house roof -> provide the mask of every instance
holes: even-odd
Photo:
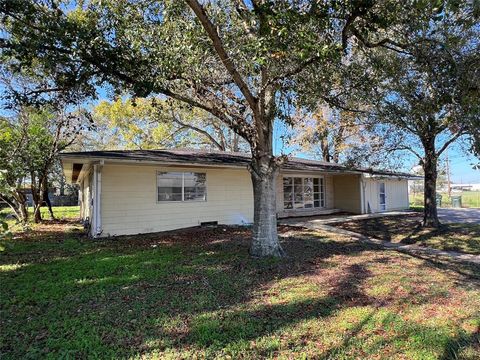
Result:
[[[73,152],[60,153],[65,172],[67,173],[66,164],[71,164],[71,170],[69,175],[78,177],[79,169],[79,165],[102,160],[126,162],[139,162],[187,165],[203,165],[225,167],[245,167],[250,163],[251,155],[247,153],[216,151],[193,149],[164,149],[160,150],[119,150],[97,151]],[[282,170],[313,171],[320,171],[342,173],[364,173],[373,176],[386,176],[406,178],[419,178],[415,175],[401,172],[393,172],[389,171],[360,168],[353,168],[338,164],[322,161],[291,157],[287,162],[282,165]]]

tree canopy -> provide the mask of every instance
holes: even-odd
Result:
[[[93,146],[98,149],[107,148],[118,148],[137,149],[186,147],[195,148],[204,148],[225,151],[236,151],[248,149],[244,140],[243,140],[223,123],[204,110],[193,108],[187,108],[178,102],[155,98],[118,99],[112,102],[104,100],[93,108],[93,120],[95,124],[95,131],[90,138]]]
[[[281,256],[283,252],[277,238],[275,212],[275,179],[280,164],[287,159],[273,155],[273,129],[275,122],[295,123],[294,109],[301,106],[313,109],[320,100],[345,110],[346,100],[358,91],[372,87],[371,73],[366,64],[371,49],[379,48],[401,54],[408,39],[405,34],[419,32],[446,11],[460,11],[459,0],[412,1],[382,0],[269,1],[263,0],[182,1],[108,0],[85,2],[12,0],[1,2],[2,24],[1,54],[9,71],[19,73],[37,71],[49,82],[23,96],[35,99],[34,95],[66,90],[83,97],[94,96],[98,88],[106,85],[119,95],[126,91],[136,97],[163,96],[208,113],[233,131],[249,144],[252,156],[250,167],[254,192],[254,223],[251,253],[258,256]]]
[[[479,133],[480,75],[479,69],[480,37],[480,29],[478,25],[478,10],[472,2],[445,2],[437,16],[422,26],[408,26],[402,29],[401,35],[403,39],[398,51],[388,51],[378,48],[371,52],[367,62],[371,71],[375,86],[371,87],[363,97],[369,99],[372,103],[374,121],[391,124],[405,134],[405,139],[399,148],[413,153],[423,167],[425,175],[425,209],[424,224],[430,226],[438,226],[435,201],[438,159],[451,144],[461,139],[468,142],[473,151],[480,141]]]
[[[44,200],[44,194],[48,189],[48,178],[59,153],[69,147],[76,139],[79,133],[90,125],[89,120],[80,113],[66,113],[53,109],[45,108],[41,110],[30,108],[24,108],[12,117],[0,119],[0,169],[3,173],[0,177],[0,198],[10,206],[20,221],[27,222],[28,214],[26,210],[26,190],[30,189],[34,203],[34,213],[35,221],[41,221],[40,208]]]
[[[367,110],[363,113],[344,110],[337,110],[323,106],[312,112],[301,112],[289,144],[300,149],[301,151],[328,162],[341,163],[350,167],[379,168],[393,170],[397,169],[403,165],[400,158],[391,156],[403,141],[401,134],[390,126],[370,121]]]

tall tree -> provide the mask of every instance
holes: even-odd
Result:
[[[2,147],[0,169],[5,171],[1,179],[2,186],[0,190],[2,198],[16,200],[11,204],[7,201],[21,221],[26,222],[28,215],[25,208],[25,186],[30,186],[34,207],[34,221],[39,223],[42,219],[40,209],[46,201],[49,206],[50,215],[54,217],[48,198],[49,184],[48,180],[59,153],[64,150],[74,142],[77,136],[89,123],[88,119],[78,112],[70,113],[62,110],[23,108],[14,116],[8,119],[3,119],[1,143]]]
[[[183,104],[176,101],[154,98],[120,99],[113,102],[101,101],[93,110],[93,119],[96,126],[94,138],[102,137],[100,148],[130,148],[135,149],[184,147],[203,148],[225,151],[237,151],[248,149],[248,144],[223,123],[204,110],[193,108],[186,108]]]
[[[299,114],[300,119],[290,142],[291,146],[299,147],[302,152],[308,153],[327,162],[340,163],[353,167],[379,168],[394,170],[402,165],[398,157],[392,157],[391,154],[399,145],[401,138],[391,127],[369,121],[368,116],[368,110],[357,112],[345,110],[336,110],[326,106],[320,106],[313,112],[304,111]]]
[[[2,54],[22,66],[40,63],[44,71],[52,73],[58,88],[80,86],[84,92],[93,92],[98,85],[108,83],[116,89],[127,90],[137,96],[162,95],[208,112],[229,127],[250,145],[252,157],[250,168],[254,192],[254,221],[251,254],[257,256],[280,256],[284,254],[277,237],[275,205],[275,180],[279,167],[286,157],[274,157],[272,146],[274,121],[294,122],[291,115],[298,91],[314,85],[319,98],[337,103],[340,95],[333,78],[342,76],[343,57],[361,43],[369,46],[392,46],[392,40],[384,38],[374,43],[368,41],[370,34],[383,33],[395,23],[401,24],[406,18],[405,5],[395,0],[317,1],[266,0],[182,1],[146,1],[108,0],[96,2],[68,2],[68,7],[56,2],[17,1],[2,2],[3,24]],[[423,17],[420,8],[413,16]],[[360,41],[348,43],[351,36]]]
[[[404,39],[400,50],[394,52],[378,48],[372,58],[374,71],[380,81],[369,95],[372,99],[378,99],[375,115],[378,121],[392,124],[406,134],[406,141],[400,149],[409,151],[417,157],[423,168],[424,176],[424,226],[439,227],[436,202],[436,194],[439,158],[452,143],[464,139],[476,145],[480,139],[478,126],[480,95],[480,64],[478,55],[480,51],[478,19],[478,15],[470,2],[440,2],[444,6],[430,10],[436,15],[429,24],[419,25],[415,23],[402,34]]]
[[[24,188],[24,181],[27,175],[27,170],[22,160],[25,149],[25,139],[21,131],[10,123],[6,118],[0,118],[0,200],[5,203],[10,207],[18,221],[24,224],[28,221],[27,200]]]
[[[49,189],[49,178],[56,161],[58,160],[58,154],[69,147],[75,141],[77,136],[82,130],[84,126],[84,118],[81,113],[69,113],[62,109],[46,109],[40,110],[25,109],[20,112],[16,124],[24,134],[26,150],[23,158],[28,172],[31,191],[34,204],[34,221],[38,223],[43,219],[40,210],[43,205],[46,204],[52,218],[55,218],[48,195]]]

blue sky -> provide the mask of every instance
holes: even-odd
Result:
[[[480,163],[480,159],[468,154],[459,146],[454,144],[447,150],[450,167],[451,181],[454,183],[480,183],[480,170],[473,169],[473,165]],[[293,150],[285,145],[281,136],[288,132],[286,125],[277,123],[274,130],[274,152],[277,154],[284,153],[288,154]],[[404,171],[410,172],[414,166],[418,165],[418,159],[414,156],[407,153],[397,154],[396,156],[403,156]],[[298,157],[306,158],[310,156],[303,153],[295,153],[294,155]],[[445,158],[445,152],[441,158],[443,162]]]
[[[476,163],[479,164],[480,160],[472,156],[468,156],[464,154],[459,150],[452,147],[449,152],[450,165],[451,167],[452,182],[457,183],[480,183],[480,170],[476,170],[472,169],[472,164]]]
[[[474,170],[471,165],[480,163],[480,159],[468,154],[458,146],[453,146],[449,147],[448,154],[450,160],[451,176],[452,182],[457,183],[480,183],[480,170]],[[285,146],[282,136],[288,133],[288,125],[276,123],[274,130],[274,143],[273,145],[275,154],[279,154],[283,153],[288,154],[292,153],[292,149]],[[404,171],[411,171],[412,167],[418,164],[418,161],[415,157],[408,154],[403,154],[404,158]],[[112,100],[109,96],[109,92],[106,87],[104,88],[98,88],[98,99],[94,102],[97,103],[103,100]],[[309,157],[308,155],[298,152],[293,154],[298,157]],[[7,112],[0,110],[0,115],[7,115]],[[5,90],[1,85],[0,87],[0,93]]]

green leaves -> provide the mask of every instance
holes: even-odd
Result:
[[[9,230],[9,226],[7,222],[2,219],[0,219],[0,241],[3,240],[9,240],[12,238],[12,234]],[[0,244],[0,252],[3,251],[4,248],[2,244]]]

